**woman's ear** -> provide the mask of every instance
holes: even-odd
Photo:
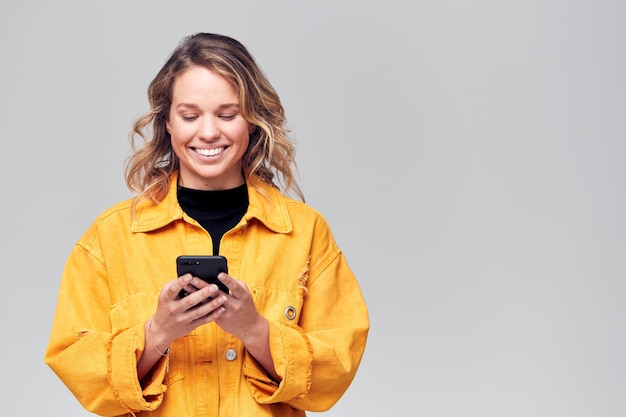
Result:
[[[249,123],[249,134],[252,135],[258,128],[257,126],[252,123]]]

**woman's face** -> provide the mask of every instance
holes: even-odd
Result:
[[[240,112],[238,95],[230,83],[222,76],[204,67],[194,66],[177,76],[173,85],[171,107],[166,125],[167,130],[170,134],[172,147],[180,162],[180,185],[194,189],[209,190],[230,189],[242,185],[244,181],[242,170],[242,158],[249,144],[249,136],[256,127],[244,119]]]

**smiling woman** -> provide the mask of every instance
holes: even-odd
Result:
[[[230,83],[220,74],[201,66],[193,66],[178,76],[173,86],[172,105],[166,124],[166,128],[171,137],[172,148],[179,160],[179,185],[190,188],[204,190],[230,189],[242,185],[244,181],[242,170],[242,158],[248,147],[250,135],[256,130],[256,126],[249,122],[241,115],[238,94]]]
[[[369,330],[368,311],[358,283],[322,215],[304,203],[304,198],[293,178],[294,146],[284,129],[285,119],[280,99],[245,47],[234,39],[216,34],[200,33],[184,39],[149,86],[150,109],[133,127],[131,139],[143,138],[143,146],[135,146],[126,168],[127,185],[138,195],[103,212],[78,241],[67,260],[60,287],[58,302],[45,360],[86,409],[101,415],[128,415],[138,413],[159,416],[236,415],[305,416],[305,410],[324,411],[335,405],[351,384],[363,355]],[[229,267],[216,278],[228,288],[227,292],[188,273],[177,277],[176,260],[181,255],[222,255]],[[294,191],[301,201],[286,195]]]

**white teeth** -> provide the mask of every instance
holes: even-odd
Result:
[[[219,154],[224,151],[224,147],[221,147],[217,148],[208,149],[200,148],[195,148],[196,152],[204,156],[214,156]]]

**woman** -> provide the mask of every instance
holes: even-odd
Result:
[[[73,248],[64,269],[55,317],[45,360],[86,409],[99,415],[210,416],[304,416],[304,410],[325,411],[338,401],[353,380],[363,354],[369,327],[368,313],[360,288],[322,215],[306,205],[292,173],[295,149],[284,127],[285,121],[281,100],[246,48],[234,39],[217,34],[199,33],[183,39],[148,88],[150,111],[135,123],[131,137],[134,151],[126,166],[126,183],[138,196],[115,205],[100,215]],[[230,290],[225,292],[188,273],[175,279],[177,255],[220,254],[228,260],[228,272],[217,277]],[[286,195],[294,191],[299,200]],[[142,137],[142,147],[133,141]]]

